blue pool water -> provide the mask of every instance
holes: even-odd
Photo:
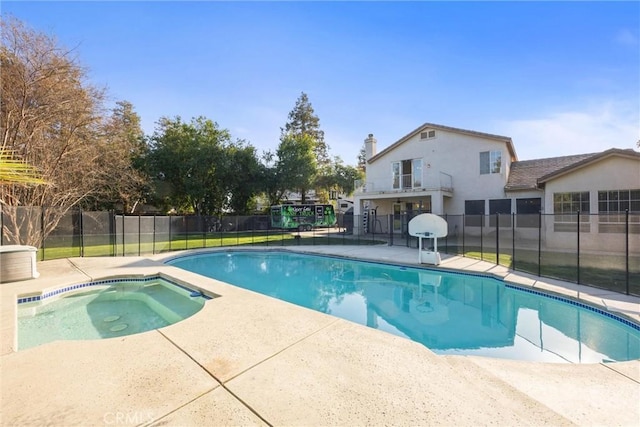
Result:
[[[199,311],[208,297],[185,288],[159,277],[151,277],[140,279],[113,279],[72,286],[71,289],[62,289],[36,301],[29,301],[35,298],[20,298],[18,306],[18,349],[22,350],[58,340],[84,340],[110,338],[134,334],[160,328],[183,320]]]
[[[439,354],[459,354],[547,362],[592,363],[640,359],[640,327],[596,308],[557,297],[553,297],[507,285],[502,281],[490,277],[343,259],[331,257],[267,251],[239,251],[210,253],[183,257],[170,261],[172,265],[270,296],[407,338],[420,343]]]

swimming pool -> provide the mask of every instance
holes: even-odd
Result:
[[[234,252],[215,252],[185,256],[170,260],[169,264],[289,302],[411,339],[424,345],[439,354],[475,355],[511,359],[565,363],[594,363],[640,359],[640,326],[626,319],[576,301],[510,285],[500,280],[485,276],[338,258],[276,251],[238,251]]]
[[[134,334],[160,328],[184,320],[199,311],[209,297],[197,291],[185,288],[169,279],[154,276],[145,278],[127,279],[113,279],[84,283],[49,292],[36,297],[23,297],[18,299],[18,349],[22,350],[58,340],[85,340],[110,338]]]

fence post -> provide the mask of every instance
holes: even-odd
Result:
[[[501,214],[497,213],[496,214],[496,265],[500,265],[499,258],[499,215]]]
[[[466,256],[465,247],[465,230],[466,218],[464,213],[462,216],[462,256],[464,257]]]
[[[168,215],[169,223],[169,251],[173,250],[172,249],[172,219],[171,215]]]
[[[125,231],[125,213],[123,209],[122,218],[122,244],[123,252],[122,257],[126,256],[126,249],[125,240],[126,236]]]
[[[255,220],[255,216],[253,216],[246,222],[250,222],[252,224],[251,227],[251,245],[254,246],[255,244],[255,230],[257,221]]]
[[[206,248],[206,225],[204,219],[200,213],[199,212],[200,227],[202,228],[203,232],[203,248]]]
[[[626,271],[626,294],[629,295],[630,291],[630,279],[629,256],[629,209],[625,209],[625,249]]]
[[[327,245],[331,245],[331,234],[332,228],[331,226],[327,226],[326,231],[327,229]]]
[[[116,227],[117,229],[116,220],[116,215],[115,210],[112,210],[110,215],[111,219],[110,230],[110,236],[112,244],[112,248],[113,256],[117,256],[117,234]]]
[[[580,210],[578,210],[577,213],[577,266],[577,283],[580,284]]]
[[[84,237],[83,216],[83,212],[81,206],[79,209],[79,218],[80,238],[80,256],[84,258]]]
[[[41,245],[42,251],[41,260],[44,261],[45,259],[45,227],[44,223],[45,217],[45,207],[41,207],[41,224],[40,228],[41,236]]]
[[[154,213],[153,218],[153,224],[152,243],[152,253],[155,254],[156,236],[156,216]]]
[[[445,237],[445,253],[449,254],[448,249],[448,234],[449,225],[448,221],[447,214],[445,214],[445,219],[444,217],[446,224],[447,222],[447,234]]]
[[[406,213],[402,216],[401,214],[402,221],[401,222],[401,236],[403,236],[405,240],[405,246],[409,248],[411,247],[411,237],[408,232],[409,212],[404,212]]]
[[[139,213],[138,218],[138,256],[142,255],[141,254],[141,216]]]
[[[516,268],[516,259],[515,238],[515,229],[516,225],[515,222],[516,218],[515,213],[512,212],[511,216],[512,216],[511,220],[512,232],[512,256],[511,267],[515,272]]]
[[[373,211],[376,213],[376,215],[371,215],[371,212],[369,215],[370,223],[373,227],[372,230],[372,242],[376,241],[375,240],[376,224],[377,216],[377,211]]]
[[[538,274],[537,274],[540,278],[541,274],[541,240],[542,232],[541,234],[542,216],[542,212],[540,209],[539,213],[538,230]]]
[[[481,251],[480,255],[480,259],[483,260],[484,260],[483,255],[483,244],[484,224],[484,219],[485,215],[483,213],[480,218],[481,219],[481,223],[480,228],[481,228],[480,241],[480,251]]]
[[[238,231],[239,226],[238,215],[236,215],[235,218],[235,227],[234,227],[236,235],[236,246],[238,246],[240,245],[239,240],[239,229]]]

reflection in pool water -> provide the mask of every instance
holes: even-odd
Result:
[[[640,328],[628,321],[609,317],[600,310],[560,298],[554,298],[516,288],[494,278],[328,257],[279,252],[238,251],[212,253],[182,257],[171,261],[172,265],[286,301],[408,338],[424,345],[439,354],[463,354],[536,361],[586,363],[640,359]]]

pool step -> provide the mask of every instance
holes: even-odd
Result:
[[[203,307],[205,300],[201,297],[192,297],[185,291],[171,289],[160,284],[148,285],[140,289],[140,293],[146,296],[145,300],[151,307],[156,312],[166,321],[171,324],[178,322],[192,315]]]

